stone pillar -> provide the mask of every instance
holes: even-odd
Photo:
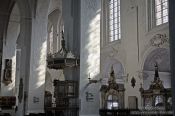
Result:
[[[174,34],[175,28],[175,16],[174,14],[175,10],[175,6],[174,8],[175,4],[175,1],[173,0],[169,0],[169,29],[170,45],[170,56],[171,72],[171,82],[173,97],[172,101],[173,105],[173,115],[175,115],[175,86],[174,88],[175,84],[175,77],[174,79],[175,75],[175,52],[174,54],[175,50],[175,32]]]
[[[28,0],[22,0],[24,1],[18,0],[17,1],[17,5],[18,3],[21,18],[20,21],[20,33],[16,43],[17,43],[17,49],[21,50],[20,51],[20,55],[17,56],[20,60],[17,65],[20,71],[17,71],[17,75],[19,79],[19,81],[21,77],[23,81],[23,89],[21,89],[20,93],[22,93],[21,100],[21,102],[18,102],[17,110],[16,115],[17,116],[23,116],[25,115],[26,107],[26,97],[24,97],[24,93],[27,93],[24,91],[27,91],[28,87],[29,72],[30,62],[30,57],[31,39],[31,22],[32,24],[31,13],[29,6],[29,4]],[[20,84],[16,85],[19,86],[19,85]],[[18,95],[17,98],[18,100]]]
[[[88,79],[89,77],[94,80],[99,80],[100,76],[100,24],[101,4],[101,0],[81,0],[81,43],[80,54],[81,52],[80,61],[80,84],[79,91],[81,101],[80,116],[97,116],[99,115],[100,103],[100,85],[99,83],[95,83],[89,84],[89,80]]]
[[[44,100],[45,84],[46,66],[47,47],[47,33],[48,15],[48,9],[50,0],[45,0],[43,3],[43,0],[38,0],[37,3],[36,14],[35,18],[32,18],[32,29],[31,42],[31,46],[30,55],[31,53],[30,60],[30,66],[28,66],[28,69],[30,69],[29,76],[30,74],[30,77],[26,83],[28,83],[27,95],[26,110],[26,114],[34,113],[36,114],[40,113],[44,113]]]
[[[79,57],[80,55],[80,15],[79,17],[80,9],[80,0],[64,0],[62,4],[63,6],[63,13],[64,29],[64,36],[66,43],[66,49],[70,50],[76,57]],[[70,80],[79,81],[79,68],[75,67],[77,68],[65,68],[64,70],[65,80]]]

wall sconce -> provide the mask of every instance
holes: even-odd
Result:
[[[97,80],[93,79],[90,78],[90,72],[89,75],[89,79],[88,77],[89,83],[90,84],[100,82],[102,79]]]
[[[89,79],[89,84],[93,83],[97,83],[99,81],[95,80],[91,80],[90,76],[88,79]]]

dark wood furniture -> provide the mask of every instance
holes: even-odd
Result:
[[[49,116],[78,116],[79,112],[79,107],[78,90],[78,82],[76,81],[64,81],[54,80],[54,85],[55,89],[54,90],[55,104],[50,107],[46,107],[46,115]]]
[[[15,105],[16,107],[16,97],[14,96],[0,96],[0,107],[3,109],[12,109]]]
[[[172,112],[170,111],[165,112],[156,110],[151,111],[134,109],[120,109],[116,110],[112,109],[114,110],[104,109],[100,109],[99,112],[100,116],[173,116]]]

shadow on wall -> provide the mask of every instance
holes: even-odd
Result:
[[[46,41],[45,41],[41,44],[43,45],[39,48],[41,49],[38,49],[40,52],[39,56],[40,55],[37,66],[39,66],[35,68],[35,69],[37,76],[36,74],[37,79],[36,77],[36,82],[37,82],[35,86],[37,88],[41,86],[43,86],[44,82],[45,84],[45,79],[46,65],[42,65],[45,64],[46,64]]]
[[[86,75],[88,80],[88,76],[90,72],[91,74],[91,78],[95,78],[96,75],[98,75],[100,66],[100,27],[99,29],[100,21],[100,12],[99,10],[93,15],[89,16],[87,20],[85,19],[82,20],[86,20],[86,24],[84,21],[84,23],[82,22],[84,25],[82,31],[83,32],[85,32],[82,35],[83,39],[81,43],[81,62],[83,67],[82,69],[86,69],[86,71],[82,73],[86,74]],[[83,16],[86,17],[88,17],[87,16]],[[88,13],[86,14],[88,15]],[[84,39],[85,38],[87,39]]]
[[[98,114],[98,111],[100,107],[99,93],[100,87],[100,83],[96,83],[88,84],[89,80],[87,79],[90,78],[93,80],[99,80],[100,76],[100,6],[101,8],[100,0],[86,0],[81,2],[81,45],[80,72],[80,91],[81,105],[81,109],[80,114],[83,115]],[[93,102],[87,101],[86,96],[89,95],[93,95]],[[87,108],[88,106],[88,110]]]

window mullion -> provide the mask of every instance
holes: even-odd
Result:
[[[117,39],[119,39],[119,25],[120,27],[119,18],[120,11],[119,6],[119,1],[116,2],[118,2],[117,5],[118,5],[117,10],[118,11],[117,16],[117,23],[118,27],[117,32]]]
[[[161,2],[160,1],[161,5],[161,24],[163,24],[163,4],[162,0],[160,0]]]
[[[114,0],[113,1],[113,42],[115,39],[115,11],[114,4]]]
[[[110,39],[112,41],[120,39],[119,38],[120,26],[119,22],[120,24],[119,18],[120,20],[120,11],[119,7],[120,9],[120,4],[119,0],[110,0],[109,5],[110,8],[109,9],[110,12],[108,13],[110,13],[109,18],[109,25],[110,23],[109,27]]]
[[[153,6],[155,6],[153,10],[155,11],[155,15],[154,13],[155,19],[154,17],[156,25],[154,26],[157,26],[165,23],[169,21],[167,20],[168,14],[168,4],[167,6],[168,2],[169,1],[158,0],[154,0],[155,5]]]

